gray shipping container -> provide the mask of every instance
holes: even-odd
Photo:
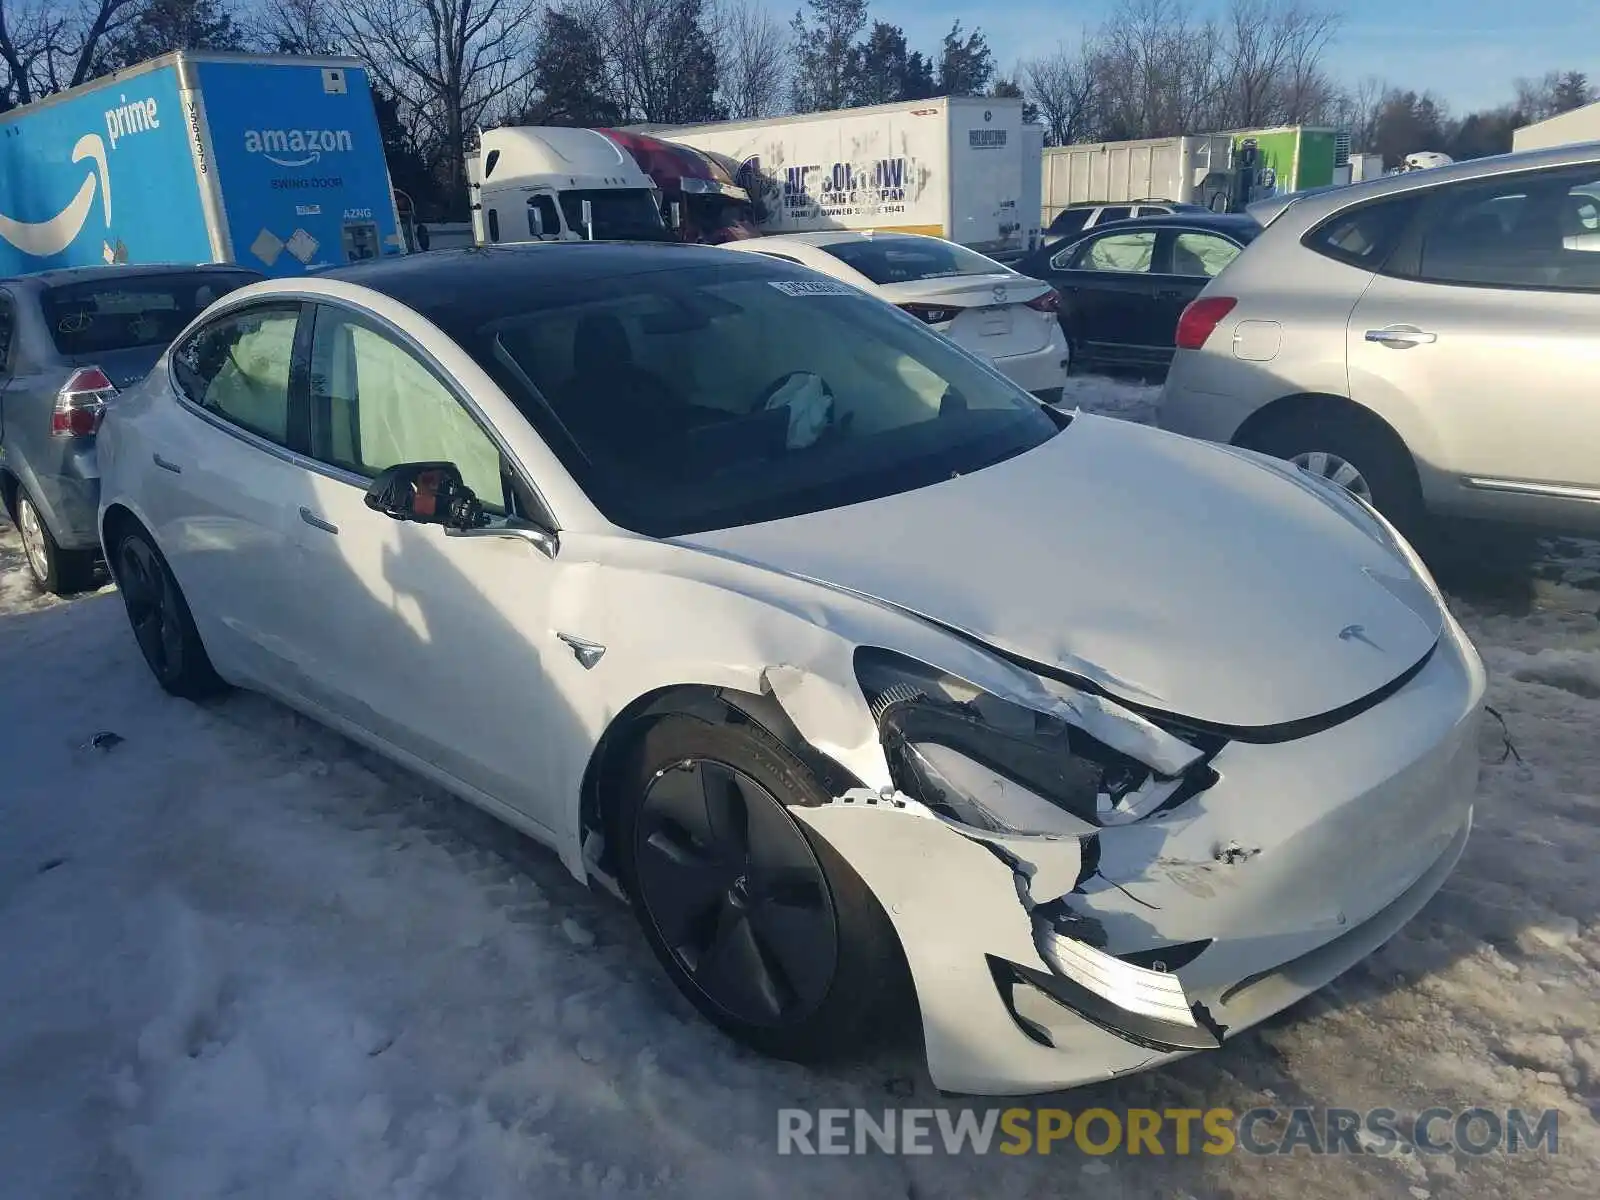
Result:
[[[1062,208],[1084,203],[1120,203],[1144,199],[1158,199],[1211,206],[1214,196],[1227,194],[1233,140],[1230,135],[1218,134],[1108,143],[1078,144],[1044,149],[1042,165],[1042,218],[1046,227]]]

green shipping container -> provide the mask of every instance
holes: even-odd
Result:
[[[1257,142],[1260,165],[1274,172],[1276,193],[1280,194],[1333,184],[1337,151],[1337,133],[1334,129],[1294,126],[1236,133],[1233,140],[1236,153],[1244,140],[1252,138]]]

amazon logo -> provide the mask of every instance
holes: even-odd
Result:
[[[351,151],[353,143],[351,131],[344,129],[249,129],[244,132],[244,147],[247,153],[260,155],[279,166],[288,167],[307,166],[320,160],[324,154]]]
[[[72,163],[88,162],[90,168],[76,192],[61,211],[49,219],[36,222],[21,221],[0,213],[0,238],[27,256],[46,258],[59,254],[74,243],[93,211],[98,191],[106,227],[110,227],[112,216],[112,201],[105,140],[97,133],[83,135],[75,144],[71,154]]]

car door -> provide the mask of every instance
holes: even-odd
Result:
[[[1153,269],[1159,231],[1122,227],[1093,235],[1057,253],[1050,260],[1050,281],[1062,296],[1061,323],[1078,353],[1105,361],[1144,361],[1150,357],[1157,321]]]
[[[1600,231],[1590,226],[1600,185],[1600,163],[1445,185],[1430,190],[1408,231],[1358,301],[1347,325],[1347,350],[1352,398],[1382,413],[1398,410],[1417,415],[1432,432],[1426,460],[1467,488],[1449,490],[1442,500],[1470,505],[1473,492],[1564,498],[1577,492],[1600,499],[1600,464],[1594,453],[1595,431],[1600,425],[1600,363],[1594,331],[1600,327]]]
[[[156,411],[152,420],[140,420],[138,495],[157,541],[183,589],[208,650],[225,674],[250,677],[269,690],[296,693],[303,671],[293,630],[283,624],[296,584],[288,518],[307,494],[308,472],[294,458],[307,445],[304,412],[292,401],[291,368],[302,309],[300,301],[246,303],[218,314],[184,338],[171,352],[171,387],[178,403]]]
[[[314,495],[294,530],[307,603],[316,617],[306,621],[317,704],[446,776],[452,785],[554,831],[564,820],[549,791],[550,737],[565,717],[541,659],[556,564],[521,518],[534,503],[532,490],[516,478],[497,441],[451,382],[401,333],[373,317],[335,304],[319,304],[310,341],[308,387],[313,458],[319,465]],[[400,462],[451,461],[494,518],[490,527],[465,533],[391,519],[365,505],[365,489],[381,470]]]
[[[1151,344],[1164,349],[1161,361],[1169,362],[1174,352],[1177,324],[1183,310],[1243,249],[1238,243],[1214,231],[1168,227],[1163,229],[1157,245],[1156,257],[1159,273],[1154,279],[1154,323],[1150,331]]]

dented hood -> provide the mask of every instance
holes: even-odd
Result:
[[[1429,653],[1442,629],[1443,615],[1432,591],[1369,514],[1280,465],[1264,465],[1244,453],[1119,421],[1080,415],[1060,434],[1031,452],[963,477],[873,501],[789,519],[683,537],[681,543],[868,596],[948,626],[1019,658],[1088,678],[1117,698],[1206,722],[1236,727],[1264,727],[1324,715],[1360,700],[1395,680]]]

